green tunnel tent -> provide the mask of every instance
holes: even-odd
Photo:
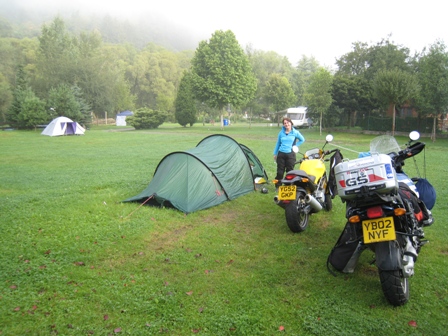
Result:
[[[167,155],[161,160],[156,169],[153,177],[146,189],[136,196],[124,200],[124,202],[137,202],[155,206],[173,207],[185,213],[189,213],[211,207],[236,198],[255,190],[255,178],[262,178],[268,181],[267,175],[261,163],[254,153],[247,147],[238,143],[232,138],[226,135],[214,134],[202,139],[195,148],[184,151],[173,152]]]

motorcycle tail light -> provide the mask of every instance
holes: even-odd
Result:
[[[380,207],[382,206],[374,206],[376,207],[372,207],[367,210],[367,216],[369,219],[376,218],[384,216],[384,213],[382,208]]]
[[[295,175],[286,175],[285,178],[287,180],[291,180],[295,178]]]
[[[360,216],[356,215],[349,217],[348,221],[353,224],[360,222],[361,218],[360,220]]]
[[[402,208],[395,208],[394,211],[394,215],[397,216],[401,216],[406,214],[406,209]]]

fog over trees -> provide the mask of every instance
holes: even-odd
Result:
[[[277,118],[275,112],[293,106],[308,105],[308,112],[321,128],[330,126],[361,127],[368,125],[380,128],[390,123],[383,119],[392,113],[402,121],[397,123],[411,129],[438,130],[448,109],[448,55],[444,41],[438,41],[412,56],[406,46],[395,44],[389,36],[376,43],[353,41],[351,50],[336,60],[336,69],[323,68],[314,57],[302,56],[295,65],[275,51],[258,50],[249,45],[245,49],[235,48],[237,36],[230,31],[209,32],[206,38],[199,39],[196,33],[164,16],[142,12],[138,20],[102,13],[96,7],[84,12],[33,6],[32,0],[18,0],[11,2],[0,1],[0,108],[0,123],[21,128],[28,128],[47,123],[55,116],[64,114],[84,123],[89,123],[92,116],[102,118],[106,115],[112,117],[122,110],[138,110],[151,111],[183,126],[215,119],[224,112],[236,120],[245,116],[268,119]],[[199,69],[194,62],[203,54],[210,55],[210,65],[221,55],[220,69],[202,67],[207,73],[200,74],[202,78],[216,81],[206,83],[208,88],[219,87],[226,96],[225,104],[213,104],[196,80],[179,87],[186,72]],[[394,87],[393,76],[378,76],[393,73],[403,74],[396,81],[415,73],[413,90],[402,90],[399,97],[395,97],[389,88]],[[232,36],[232,43],[224,41],[211,54],[207,43],[220,34]],[[249,91],[240,90],[230,99],[233,88],[229,78],[238,79],[239,88],[250,87]],[[244,65],[244,76],[232,71],[235,58]],[[194,100],[186,104],[178,99],[179,89],[183,95],[192,93]],[[406,87],[410,81],[402,81]],[[425,119],[431,119],[429,127]]]
[[[194,35],[187,27],[181,26],[165,16],[161,16],[156,13],[146,12],[139,16],[130,17],[126,15],[111,14],[107,12],[108,6],[104,4],[104,10],[94,10],[88,7],[79,11],[68,6],[64,9],[56,9],[52,6],[30,6],[35,2],[31,0],[25,1],[16,0],[8,1],[0,0],[0,36],[19,38],[39,36],[42,24],[51,22],[55,16],[60,16],[66,24],[68,31],[77,34],[84,31],[100,30],[104,43],[128,43],[140,48],[144,47],[147,43],[155,43],[173,51],[194,50],[199,42],[199,37]],[[57,8],[61,8],[59,3]]]

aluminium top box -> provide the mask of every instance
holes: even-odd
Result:
[[[396,193],[398,186],[398,182],[395,170],[393,167],[391,159],[388,155],[382,154],[372,154],[372,156],[365,157],[352,160],[345,160],[337,165],[334,169],[337,183],[338,194],[342,199],[347,200],[353,199],[366,192],[374,192],[382,194]]]

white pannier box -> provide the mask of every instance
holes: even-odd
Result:
[[[341,162],[334,168],[336,178],[338,194],[341,198],[347,200],[356,198],[363,191],[373,191],[381,194],[396,193],[398,186],[397,176],[390,157],[384,154],[374,154],[371,156]]]

